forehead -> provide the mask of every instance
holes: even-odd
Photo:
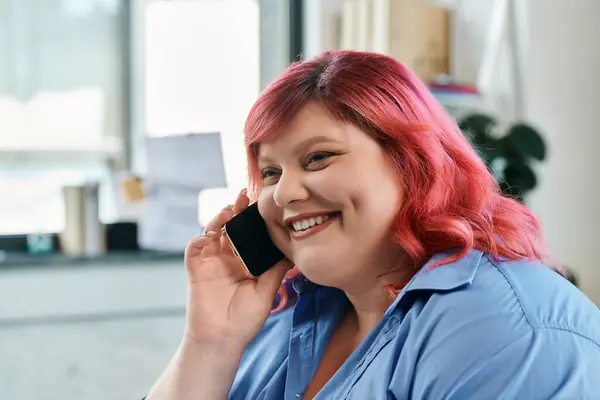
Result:
[[[343,122],[336,119],[321,105],[311,103],[303,107],[295,114],[290,123],[273,138],[260,144],[258,151],[259,157],[264,158],[291,151],[304,147],[309,147],[314,144],[326,142],[333,143],[346,143],[351,139],[351,135],[348,135],[348,125]]]

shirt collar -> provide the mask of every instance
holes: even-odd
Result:
[[[458,252],[459,250],[437,253],[421,268],[399,294],[387,310],[386,315],[392,314],[401,301],[405,294],[421,290],[426,291],[451,291],[472,283],[478,269],[483,253],[478,250],[472,250],[463,257],[455,261],[437,266],[432,268],[432,265]]]
[[[444,259],[457,253],[459,251],[450,251],[436,254],[423,266],[406,286],[405,291],[407,292],[419,290],[446,291],[452,290],[472,283],[480,263],[483,253],[478,250],[472,250],[463,257],[455,261],[437,266],[432,268],[432,265]]]

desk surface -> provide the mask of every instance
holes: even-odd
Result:
[[[110,266],[134,266],[132,265],[146,266],[167,261],[177,262],[183,260],[183,253],[176,253],[160,252],[141,250],[142,251],[120,252],[114,252],[96,257],[72,257],[61,254],[52,253],[50,254],[39,254],[0,252],[0,271],[4,269],[49,267],[60,268],[78,268],[101,265]]]

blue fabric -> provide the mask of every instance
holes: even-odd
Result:
[[[448,254],[441,254],[420,270],[388,309],[380,323],[317,395],[317,400],[412,399],[528,399],[600,399],[600,310],[566,279],[540,264],[523,262],[499,262],[480,252],[474,251],[461,260],[432,269],[428,265]],[[304,279],[293,283],[299,295],[295,305],[269,318],[261,332],[247,348],[230,393],[230,399],[276,399],[295,400],[301,398],[317,368],[330,336],[349,305],[345,295],[337,289],[320,287]]]

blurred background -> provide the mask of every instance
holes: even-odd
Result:
[[[242,128],[247,112],[262,89],[294,60],[313,57],[325,49],[349,48],[387,53],[413,68],[458,121],[503,184],[504,191],[524,202],[541,218],[549,246],[556,260],[571,271],[574,283],[600,305],[600,269],[596,266],[597,228],[600,224],[599,142],[600,110],[599,0],[74,0],[0,0],[0,398],[22,400],[55,399],[136,399],[145,394],[166,365],[180,341],[184,322],[185,284],[182,255],[186,241],[197,234],[216,211],[233,200],[246,181]]]

